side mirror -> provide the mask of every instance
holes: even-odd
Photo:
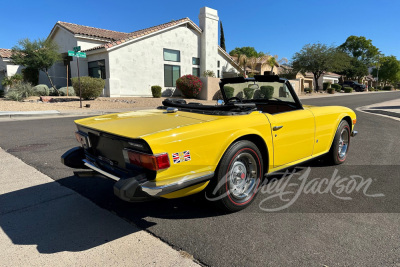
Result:
[[[222,99],[218,99],[220,100],[217,100],[217,105],[224,105],[224,101]]]

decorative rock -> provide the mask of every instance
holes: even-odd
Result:
[[[49,103],[50,102],[54,102],[54,99],[52,97],[48,96],[40,96],[40,101]]]

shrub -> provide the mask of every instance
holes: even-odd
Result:
[[[4,90],[0,90],[0,98],[3,98],[4,96]]]
[[[335,89],[335,91],[340,92],[342,88],[342,86],[338,84],[331,84],[331,88]]]
[[[344,87],[344,92],[347,93],[352,93],[353,89],[352,87]]]
[[[23,80],[32,84],[33,85],[38,85],[39,74],[39,70],[32,68],[27,67],[21,71],[23,75]]]
[[[100,96],[105,85],[105,80],[104,80],[100,78],[94,78],[86,76],[84,76],[80,78],[81,82],[81,95],[83,99],[87,100],[91,99],[95,99]],[[72,85],[77,95],[79,95],[79,84],[78,79],[79,78],[75,77],[71,79],[72,81]]]
[[[176,87],[181,91],[184,96],[189,98],[193,98],[197,97],[200,92],[202,87],[202,83],[200,79],[196,76],[190,74],[180,77],[176,82]]]
[[[391,91],[393,88],[393,86],[385,86],[384,85],[383,90],[387,91]]]
[[[329,88],[331,87],[331,82],[324,82],[323,85],[323,90],[325,91]]]
[[[376,86],[378,87],[375,89],[380,90],[383,88],[381,86]]]
[[[34,87],[33,88],[34,94],[38,96],[49,96],[50,90],[49,92],[49,87],[45,84],[41,84],[39,85],[38,85]]]
[[[22,74],[18,74],[18,73],[11,76],[9,77],[7,76],[2,79],[1,84],[4,86],[10,86],[10,87],[14,85],[18,84],[22,82],[23,78]]]
[[[211,70],[206,70],[203,72],[203,76],[206,77],[214,77],[215,78],[216,77],[214,72]]]
[[[261,93],[263,96],[263,98],[267,99],[271,99],[274,92],[274,87],[272,86],[261,86],[260,89]]]
[[[251,88],[244,88],[243,91],[246,99],[248,100],[252,99],[252,98],[254,94],[255,89]]]
[[[67,87],[62,87],[59,89],[58,90],[60,94],[60,96],[67,96]],[[76,95],[75,91],[73,87],[69,86],[68,89],[68,96],[76,96]],[[53,93],[56,94],[56,92],[53,87],[52,90],[53,88]]]
[[[6,95],[6,99],[11,100],[17,101],[21,101],[26,98],[34,95],[34,91],[30,83],[26,83],[22,82],[15,85],[8,91]]]
[[[304,92],[307,93],[311,93],[312,89],[311,91],[311,88],[306,88],[308,87],[304,88]]]
[[[333,88],[328,88],[327,91],[329,94],[334,94],[335,93],[335,89]]]
[[[157,85],[155,86],[151,86],[151,90],[152,92],[153,98],[160,98],[161,96],[161,90],[162,90],[161,86],[157,86]]]
[[[229,86],[224,86],[224,91],[227,98],[228,99],[233,97],[234,92],[234,88]]]
[[[371,87],[367,89],[370,91],[375,91],[374,87]]]

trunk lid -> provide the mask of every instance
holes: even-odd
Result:
[[[175,113],[168,113],[164,110],[154,109],[156,110],[143,110],[111,114],[77,120],[74,122],[79,125],[99,131],[129,138],[138,138],[163,131],[169,131],[173,129],[195,124],[201,123],[218,119],[218,116],[207,115],[195,113],[179,111]]]

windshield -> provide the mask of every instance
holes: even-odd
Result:
[[[272,82],[250,81],[238,83],[226,83],[223,87],[224,92],[228,100],[233,97],[238,98],[244,102],[259,102],[278,101],[282,101],[286,102],[295,103],[295,101],[286,84],[281,82]]]

